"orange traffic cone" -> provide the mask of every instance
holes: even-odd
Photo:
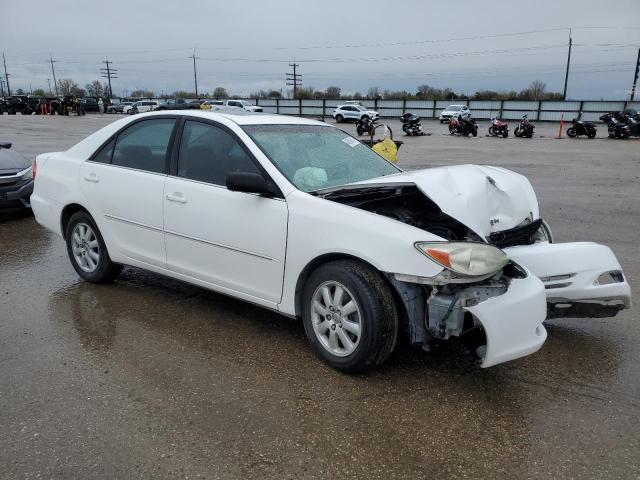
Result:
[[[561,114],[560,124],[558,136],[557,138],[560,139],[562,139],[563,126],[564,126],[563,118],[563,114]]]

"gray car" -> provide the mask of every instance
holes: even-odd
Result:
[[[4,142],[0,142],[0,213],[16,211],[30,207],[30,197],[33,191],[34,181],[33,162],[29,160],[22,155],[10,149],[12,143]]]

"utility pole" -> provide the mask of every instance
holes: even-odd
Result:
[[[53,94],[51,93],[53,93],[51,89],[51,79],[49,78],[47,78],[47,80],[49,88],[49,93]]]
[[[55,62],[52,58],[51,53],[50,56],[50,61],[51,65],[52,73],[54,83],[55,93],[57,97],[58,95],[58,88],[56,79],[55,74],[54,64]]]
[[[634,101],[636,87],[639,74],[640,70],[640,49],[639,47],[638,54],[635,72],[634,79],[631,91],[630,100],[630,101]]]
[[[3,97],[5,96],[4,91],[4,80],[0,75],[0,96]]]
[[[117,70],[110,67],[111,61],[106,59],[102,62],[107,66],[100,69],[102,79],[103,78],[108,78],[109,94],[109,98],[113,98],[113,95],[111,83],[111,79],[117,78]]]
[[[569,35],[568,54],[565,79],[563,94],[563,100],[566,100],[567,90],[568,79],[569,73],[570,63],[572,44],[571,29],[569,29]]]
[[[295,59],[293,64],[288,65],[293,68],[293,73],[286,73],[286,85],[293,86],[293,98],[295,99],[297,95],[297,88],[303,84],[301,79],[302,75],[297,73],[297,69],[300,65],[295,63]]]
[[[7,92],[8,92],[8,96],[11,96],[11,92],[9,82],[9,75],[7,72],[5,56],[4,51],[3,54],[3,61],[5,76]]]
[[[197,73],[196,63],[196,59],[200,58],[195,56],[195,48],[194,46],[192,56],[188,57],[193,59],[193,70],[194,74],[195,94],[197,98],[198,96]]]

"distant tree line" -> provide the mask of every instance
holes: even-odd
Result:
[[[339,99],[364,100],[387,99],[396,100],[400,99],[423,100],[562,100],[562,94],[558,92],[550,92],[546,90],[546,84],[539,80],[535,80],[525,89],[518,91],[479,90],[471,95],[457,93],[451,88],[436,88],[426,84],[418,86],[415,92],[411,92],[404,90],[382,90],[377,87],[370,87],[366,93],[357,92],[350,94],[343,94],[341,88],[337,86],[330,86],[323,90],[317,90],[311,86],[298,88],[294,98],[299,99]],[[86,96],[100,98],[107,97],[109,92],[108,84],[97,80],[87,83],[83,89],[73,80],[69,78],[58,79],[58,92],[62,95],[74,95],[78,97]],[[281,90],[271,90],[256,91],[249,93],[248,98],[264,99],[281,99],[286,97]],[[230,95],[224,87],[216,87],[211,93],[199,93],[199,97],[204,98],[227,99],[239,99],[241,95]],[[182,90],[178,90],[168,94],[160,94],[159,98],[196,98],[195,92]],[[129,96],[135,98],[153,98],[158,96],[153,90],[144,88],[132,91]],[[36,89],[32,93],[37,96],[46,96],[47,92],[42,89]],[[17,89],[17,94],[23,94],[22,89]]]

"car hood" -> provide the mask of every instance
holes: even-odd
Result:
[[[0,173],[8,173],[15,172],[26,169],[32,165],[32,162],[20,154],[15,151],[8,149],[0,149]]]
[[[365,181],[354,185],[373,184],[377,185],[414,184],[446,214],[458,220],[483,238],[487,237],[492,233],[516,227],[527,219],[534,220],[540,216],[536,195],[529,181],[524,176],[500,167],[469,165],[458,165],[407,172]]]

